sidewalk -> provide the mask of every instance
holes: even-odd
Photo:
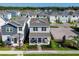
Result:
[[[56,50],[58,51],[54,50],[47,50],[43,51],[0,51],[0,54],[17,54],[19,56],[23,56],[23,54],[79,54],[79,51],[78,50],[74,50],[64,51],[60,51]]]

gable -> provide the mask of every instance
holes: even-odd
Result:
[[[7,24],[1,27],[2,31],[2,35],[13,35],[17,33],[17,27],[14,26],[10,24]],[[14,30],[12,32],[8,32],[7,33],[6,28],[10,27]]]
[[[17,28],[17,27],[11,24],[8,23],[4,25],[1,27],[5,27],[8,26]]]

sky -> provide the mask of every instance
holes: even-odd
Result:
[[[50,6],[55,7],[70,7],[74,6],[75,8],[75,6],[79,7],[79,3],[0,3],[0,6],[11,6],[24,7],[52,7]]]

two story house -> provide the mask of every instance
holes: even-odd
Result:
[[[49,22],[47,18],[31,18],[29,21],[29,32],[30,30],[29,35],[29,45],[48,45],[50,42],[50,38],[51,40],[50,35],[50,27]]]
[[[20,46],[18,45],[22,46],[23,44],[24,39],[24,35],[26,35],[25,33],[25,29],[26,30],[28,29],[24,27],[28,26],[27,25],[27,20],[29,20],[25,17],[16,17],[16,18],[9,21],[4,24],[1,28],[2,35],[2,39],[5,43],[6,44],[13,46]]]
[[[54,13],[54,12],[49,16],[50,20],[50,22],[54,23],[54,21],[55,23],[57,19],[58,20],[63,23],[70,22],[74,22],[78,20],[79,20],[79,14],[77,12],[73,12],[69,11],[71,12],[63,11],[61,13],[59,12]]]

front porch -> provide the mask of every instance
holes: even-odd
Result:
[[[15,46],[13,47],[19,46],[23,46],[23,42],[24,36],[22,34],[18,35],[20,34],[16,34],[14,35],[2,35],[2,39],[6,45]]]

